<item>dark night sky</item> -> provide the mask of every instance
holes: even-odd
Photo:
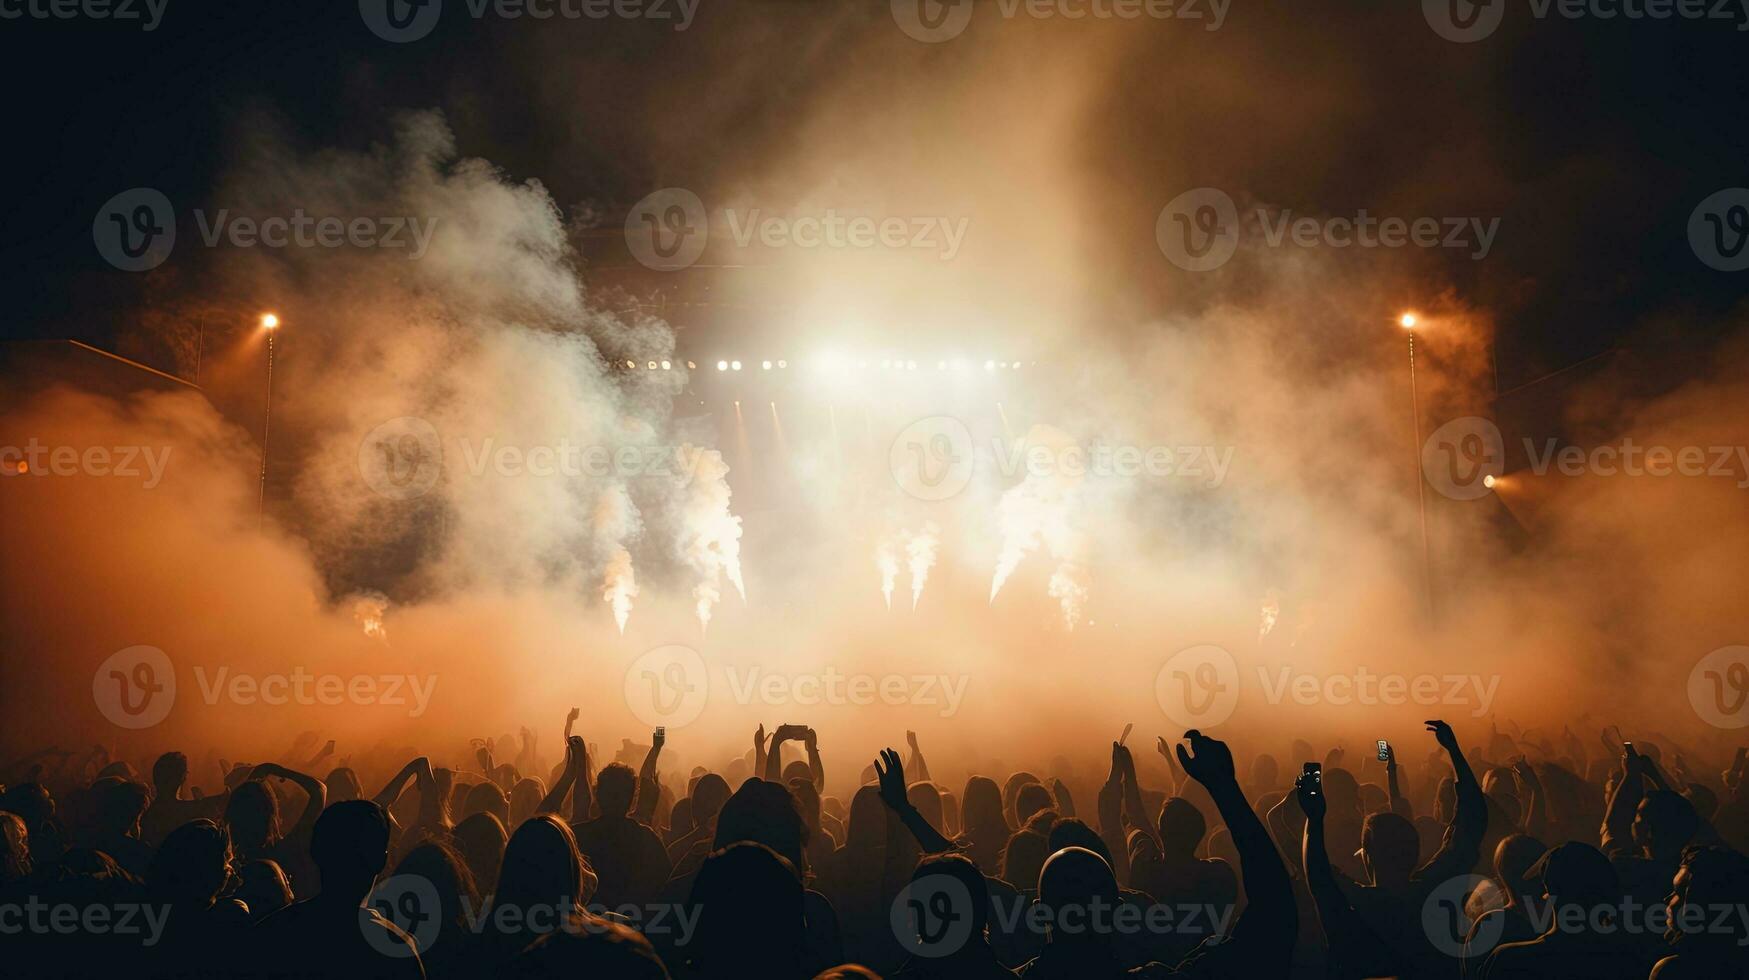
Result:
[[[1499,34],[1477,44],[1451,45],[1429,31],[1418,4],[1236,3],[1223,29],[1204,38],[1179,33],[1124,45],[1110,68],[1109,89],[1085,132],[1089,185],[1108,189],[1161,162],[1302,210],[1500,214],[1505,231],[1487,263],[1451,262],[1439,284],[1498,315],[1507,370],[1524,379],[1615,344],[1641,345],[1655,316],[1659,342],[1703,348],[1744,293],[1749,273],[1717,273],[1695,260],[1683,233],[1691,209],[1714,190],[1749,184],[1744,162],[1749,35],[1722,21],[1531,20],[1517,4]],[[708,2],[685,34],[640,22],[474,21],[452,0],[434,34],[412,44],[386,44],[365,29],[354,1],[204,3],[170,0],[162,26],[150,34],[120,23],[0,20],[7,139],[4,256],[8,287],[7,338],[76,336],[104,344],[153,287],[104,263],[91,243],[91,219],[102,202],[125,187],[156,186],[184,207],[208,199],[240,119],[253,112],[277,116],[302,145],[359,147],[382,135],[385,114],[399,108],[440,107],[454,126],[463,153],[488,157],[514,177],[539,177],[559,204],[628,202],[665,183],[708,187],[728,173],[752,174],[781,147],[792,109],[849,74],[955,72],[1007,41],[997,28],[932,47],[898,36],[885,4]],[[1143,290],[1139,316],[1199,301],[1191,288]],[[1154,253],[1110,269],[1115,282],[1170,276]],[[972,124],[986,108],[973,101],[952,108]],[[909,61],[884,68],[893,51]]]

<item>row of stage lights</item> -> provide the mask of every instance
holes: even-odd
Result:
[[[878,364],[879,369],[917,371],[920,365],[914,360],[883,359]],[[988,372],[1021,368],[1022,361],[1004,361],[986,360],[983,369]],[[970,363],[962,359],[937,361],[937,370],[965,371],[970,369]],[[743,371],[743,362],[739,360],[718,360],[715,365],[717,372]],[[668,371],[673,369],[673,362],[669,360],[650,360],[644,368],[651,371]],[[786,359],[760,361],[760,369],[768,371],[775,369],[784,370],[790,366]],[[868,370],[873,362],[861,360],[855,363],[856,370]],[[628,370],[636,370],[640,367],[635,360],[628,360],[623,363]],[[688,370],[699,370],[696,362],[689,360],[684,363]],[[841,369],[849,365],[829,364],[827,366]]]

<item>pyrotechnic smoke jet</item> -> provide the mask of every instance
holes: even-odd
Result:
[[[889,540],[884,540],[876,547],[874,559],[881,576],[881,589],[887,609],[891,609],[891,599],[900,566],[893,543]]]
[[[1074,561],[1065,560],[1059,563],[1049,582],[1049,594],[1059,601],[1067,628],[1072,631],[1080,618],[1088,595],[1087,572],[1085,567]]]
[[[921,531],[909,537],[906,546],[913,598],[912,609],[916,610],[930,570],[935,562],[939,543],[939,526],[932,522],[926,522]],[[888,590],[890,607],[890,586]]]
[[[1279,593],[1274,589],[1268,589],[1262,599],[1260,625],[1258,637],[1260,642],[1272,632],[1278,621],[1280,612]]]
[[[741,519],[730,512],[731,492],[726,480],[729,469],[718,451],[682,446],[681,458],[696,458],[697,462],[690,477],[680,488],[680,512],[681,516],[679,549],[681,557],[696,573],[699,580],[693,591],[701,627],[708,627],[714,605],[720,601],[720,580],[725,574],[745,603],[746,595],[739,558]]]
[[[389,602],[386,596],[375,592],[364,592],[353,597],[352,606],[353,617],[360,626],[366,636],[379,640],[386,645],[388,641],[384,619]]]
[[[631,555],[624,542],[640,528],[640,517],[624,484],[619,484],[604,490],[597,503],[592,523],[598,546],[611,549],[604,567],[602,586],[603,598],[611,607],[619,632],[623,635],[632,605],[632,599],[638,595]]]

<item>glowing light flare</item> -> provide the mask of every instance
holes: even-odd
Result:
[[[270,312],[263,314],[260,318],[260,324],[263,329],[269,330],[273,330],[279,327],[281,323],[280,318],[275,314]]]

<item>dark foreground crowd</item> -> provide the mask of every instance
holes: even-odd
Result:
[[[1144,789],[1123,739],[1095,771],[1055,758],[1049,768],[936,782],[914,734],[905,752],[883,751],[845,798],[830,794],[813,730],[786,724],[716,771],[696,765],[684,779],[661,772],[662,731],[647,745],[623,744],[613,762],[569,730],[563,760],[547,765],[532,734],[475,743],[445,766],[382,745],[353,761],[306,737],[279,762],[202,761],[192,787],[190,760],[178,751],[133,763],[46,749],[0,772],[0,977],[765,978],[856,977],[1296,977],[1591,978],[1621,980],[1749,977],[1749,765],[1743,752],[1714,772],[1681,746],[1515,729],[1457,733],[1437,720],[1403,747],[1422,762],[1399,767],[1396,746],[1323,752],[1297,739],[1283,754],[1257,752],[1238,768],[1229,745],[1195,731],[1154,746],[1165,759],[1167,785]]]

